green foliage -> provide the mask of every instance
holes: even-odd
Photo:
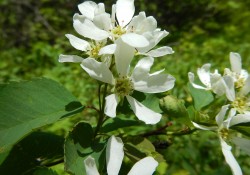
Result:
[[[105,156],[103,156],[103,150],[106,144],[105,142],[98,142],[98,140],[94,140],[94,132],[90,124],[82,122],[77,124],[69,134],[65,142],[65,167],[67,172],[73,174],[77,175],[81,175],[85,173],[85,168],[83,163],[84,159],[85,159],[90,155],[97,160],[97,167],[99,164],[99,170],[102,170],[104,167]]]
[[[213,102],[214,98],[211,92],[210,91],[202,90],[204,89],[200,89],[194,88],[189,82],[188,87],[192,96],[194,100],[194,106],[198,111],[202,109],[204,107],[208,105],[212,102]]]
[[[210,62],[215,68],[229,67],[229,52],[233,51],[241,53],[244,68],[250,67],[249,20],[250,14],[248,1],[226,0],[183,1],[179,0],[169,1],[135,0],[136,10],[145,11],[147,16],[152,15],[157,19],[159,27],[170,32],[169,36],[160,44],[170,46],[175,50],[175,54],[169,55],[164,58],[154,59],[158,64],[156,68],[164,68],[177,79],[175,87],[171,93],[177,97],[184,99],[184,103],[187,108],[188,116],[194,121],[202,121],[202,111],[213,100],[213,96],[207,91],[194,89],[187,85],[188,80],[187,75],[189,71],[193,72],[204,63]],[[72,16],[77,10],[78,1],[60,0],[56,1],[44,0],[35,1],[29,0],[2,0],[0,4],[0,25],[2,29],[0,44],[0,82],[8,82],[14,80],[27,80],[42,76],[49,77],[61,83],[75,95],[83,104],[90,105],[97,104],[94,97],[97,91],[97,83],[89,78],[83,71],[78,64],[59,64],[57,60],[60,53],[75,53],[64,35],[68,33],[75,33],[72,27]],[[21,84],[13,82],[7,85],[0,85],[0,152],[0,174],[6,174],[1,172],[5,166],[9,169],[8,174],[19,174],[31,168],[27,164],[47,154],[40,150],[40,145],[35,150],[29,146],[36,143],[36,138],[29,136],[20,142],[15,143],[34,130],[44,130],[43,126],[59,120],[64,115],[73,114],[82,110],[78,103],[71,103],[70,111],[65,110],[65,106],[76,99],[63,88],[52,81],[43,79],[42,86],[31,84],[35,80]],[[152,136],[144,140],[139,138],[146,130],[158,128],[142,126],[140,122],[136,121],[126,115],[105,121],[101,133],[116,132],[124,136],[132,133],[134,138],[139,140],[137,145],[127,141],[124,146],[138,156],[129,163],[125,162],[124,166],[130,165],[147,154],[151,154],[149,150],[155,153],[160,152],[163,156],[162,160],[166,160],[168,167],[164,166],[155,173],[180,175],[189,174],[230,174],[230,170],[223,162],[220,147],[214,134],[210,134],[206,132],[198,133],[191,136],[174,135],[160,136]],[[65,161],[66,170],[71,173],[84,173],[83,161],[87,155],[92,155],[96,160],[97,164],[105,165],[104,161],[105,157],[103,150],[107,141],[94,139],[92,126],[86,123],[79,123],[66,138],[65,147],[66,156]],[[137,94],[141,102],[152,109],[167,115],[162,122],[173,122],[172,126],[160,132],[165,134],[179,131],[180,127],[169,113],[159,108],[159,96]],[[77,121],[82,120],[94,124],[96,112],[88,109],[76,120],[68,120],[72,124],[59,123],[49,126],[54,132],[58,132],[59,128],[67,128]],[[39,141],[46,151],[51,145],[51,152],[57,146],[61,147],[61,136],[58,143],[58,137],[46,137],[44,144]],[[36,162],[33,167],[43,166],[34,170],[34,174],[55,175],[55,171]],[[237,159],[247,174],[249,171],[249,159],[237,152]],[[232,127],[246,136],[250,136],[249,125],[241,125]],[[162,148],[149,144],[154,140],[165,143],[171,140],[172,145]],[[125,111],[129,116],[131,111],[125,101],[118,109]],[[111,5],[115,1],[105,1],[106,10],[110,12]],[[27,122],[31,122],[30,128],[23,128],[21,124]],[[46,113],[50,110],[58,109],[56,114]],[[45,160],[55,161],[54,157],[47,156]],[[33,154],[37,157],[26,156],[41,151],[41,155]],[[47,93],[53,94],[53,99],[47,97]],[[12,111],[11,116],[6,114],[7,109]],[[138,126],[138,130],[131,131],[133,126]],[[26,160],[16,159],[19,155]],[[121,173],[129,171],[130,167]],[[11,168],[19,164],[16,169]],[[99,171],[104,168],[99,166]],[[24,100],[15,101],[20,98]],[[155,152],[151,150],[156,147]],[[25,141],[30,137],[29,142]],[[99,0],[94,2],[104,2]],[[33,122],[32,118],[37,118]],[[97,148],[92,146],[97,144]],[[23,166],[23,170],[18,169]]]
[[[48,166],[63,160],[63,146],[64,138],[50,133],[37,132],[33,132],[15,145],[14,145],[13,149],[9,152],[7,157],[4,162],[0,166],[0,173],[4,175],[5,174],[19,175],[20,174],[32,174],[34,171],[34,174],[43,172],[46,175],[52,175],[56,174],[51,170],[42,168],[36,169],[36,167]],[[12,166],[15,165],[15,168]]]
[[[1,84],[0,87],[0,116],[1,114],[0,123],[0,147],[1,152],[3,152],[23,137],[33,130],[46,125],[53,123],[61,118],[72,115],[81,111],[82,111],[83,107],[80,102],[77,102],[76,98],[64,88],[59,84],[51,80],[42,78],[31,81],[21,82],[12,82],[8,84]]]

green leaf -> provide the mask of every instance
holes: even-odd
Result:
[[[244,123],[246,124],[235,125],[237,126],[232,126],[231,129],[233,129],[245,135],[246,136],[250,137],[250,123]]]
[[[1,84],[0,87],[0,152],[4,151],[14,144],[30,132],[35,129],[55,122],[59,119],[64,117],[69,116],[82,111],[83,107],[80,102],[78,102],[76,98],[62,86],[55,81],[44,78],[40,78],[31,81],[19,82],[12,82],[8,84]]]
[[[66,137],[65,146],[65,168],[67,172],[76,175],[80,175],[85,174],[84,160],[90,155],[94,158],[95,158],[97,166],[102,165],[103,167],[105,163],[105,155],[103,155],[105,146],[106,144],[97,140],[93,140],[94,138],[94,133],[92,128],[90,124],[82,122],[76,125],[71,133],[70,132],[67,138]],[[99,169],[100,171],[104,168],[100,166]]]
[[[54,162],[63,161],[63,155],[64,157],[63,148],[64,138],[60,136],[55,135],[55,134],[39,132],[33,132],[18,143],[14,146],[7,157],[0,166],[0,174],[10,174],[14,175],[23,174],[31,174],[34,170],[35,167],[40,166],[44,166],[53,164]],[[16,168],[13,168],[13,164],[14,166]]]
[[[58,175],[56,172],[48,168],[44,167],[40,167],[38,168],[34,171],[33,175]]]
[[[201,89],[197,89],[193,87],[189,82],[188,84],[188,88],[192,96],[194,101],[194,105],[195,109],[199,111],[204,107],[208,105],[212,102],[213,102],[214,98],[211,92],[209,91],[208,91]]]
[[[131,119],[130,119],[126,116],[122,115],[118,115],[118,116],[114,118],[110,118],[108,121],[108,122],[105,123],[101,129],[101,132],[105,133],[117,130],[120,128],[123,128],[133,126],[137,126],[141,124],[137,119],[136,121]]]

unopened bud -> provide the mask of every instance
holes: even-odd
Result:
[[[179,99],[172,95],[167,95],[169,96],[166,96],[160,99],[160,107],[162,111],[172,117],[182,117],[187,114],[186,108],[184,104],[184,100]]]

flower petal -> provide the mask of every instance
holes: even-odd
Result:
[[[143,80],[137,82],[133,82],[134,84],[134,89],[140,91],[140,92],[151,93],[158,93],[167,91],[173,88],[175,83],[175,79],[173,76],[166,74],[153,74],[155,75],[150,75]]]
[[[161,57],[168,54],[173,54],[174,52],[171,47],[165,46],[161,47],[150,51],[146,54],[153,57]]]
[[[232,140],[232,142],[236,145],[246,153],[250,156],[250,148],[249,150],[250,146],[250,140],[245,138],[235,137],[233,137]]]
[[[93,23],[100,29],[107,31],[109,31],[111,27],[111,21],[110,14],[106,13],[102,13],[100,14],[95,16],[93,20]]]
[[[230,126],[231,126],[242,123],[249,123],[250,121],[250,113],[245,113],[247,114],[237,114],[236,116],[232,117],[232,119],[230,121]]]
[[[116,3],[116,15],[119,25],[122,27],[126,26],[131,20],[133,16],[135,11],[134,0],[118,0]]]
[[[223,125],[222,124],[224,120],[226,113],[229,107],[229,105],[226,105],[222,106],[222,107],[218,114],[217,113],[215,120],[216,118],[216,122],[219,127]]]
[[[207,126],[195,123],[196,122],[192,122],[192,123],[194,126],[195,127],[202,130],[213,130],[213,131],[218,129],[218,127],[216,126]]]
[[[90,44],[86,41],[75,36],[70,34],[68,34],[64,35],[68,38],[72,46],[76,49],[83,51],[87,51],[87,49],[90,49]]]
[[[93,20],[95,12],[95,9],[98,7],[96,3],[92,1],[86,1],[78,5],[78,8],[82,15],[91,20]]]
[[[100,81],[111,84],[114,84],[114,79],[112,73],[109,69],[105,63],[96,61],[95,59],[91,58],[87,58],[85,59],[84,59],[81,65],[82,68],[93,78]]]
[[[188,75],[189,81],[193,87],[199,89],[203,89],[207,90],[208,89],[204,87],[196,84],[194,82],[194,74],[191,72],[189,72]]]
[[[158,123],[161,119],[161,114],[155,112],[145,106],[136,100],[132,97],[130,96],[126,96],[126,97],[128,101],[131,106],[132,109],[139,120],[143,121],[147,124],[154,124]]]
[[[120,39],[120,38],[116,40],[116,49],[114,55],[115,55],[115,59],[117,71],[120,76],[127,76],[129,69],[130,64],[132,59],[133,59],[134,55],[134,53],[135,49],[127,44],[125,43]]]
[[[88,19],[85,19],[83,23],[82,22],[78,20],[74,20],[73,26],[76,31],[81,35],[88,38],[98,41],[104,40],[104,39],[108,38],[109,34],[109,33],[105,31],[98,28],[93,22]]]
[[[222,150],[222,152],[228,165],[229,165],[234,175],[242,175],[242,172],[240,167],[238,163],[233,155],[231,151],[231,146],[230,146],[221,138],[220,138]]]
[[[152,175],[156,169],[158,165],[158,163],[154,158],[149,156],[149,157],[144,158],[137,162],[132,168],[129,172],[128,175]]]
[[[76,55],[66,55],[60,54],[59,57],[58,61],[61,62],[82,62],[84,59],[83,58]]]
[[[241,73],[242,65],[241,61],[241,57],[238,53],[232,52],[230,52],[230,62],[232,71],[237,73],[239,74]]]
[[[243,95],[247,95],[250,91],[250,77],[249,75],[245,81],[245,84],[244,85],[240,91],[241,94]]]
[[[129,28],[127,29],[134,33],[141,34],[145,33],[146,32],[150,32],[154,31],[157,27],[157,22],[155,18],[151,16],[147,17],[146,18],[145,12],[140,12],[138,16],[134,16],[129,24],[127,28]]]
[[[207,88],[211,88],[210,75],[210,70],[211,64],[207,63],[209,64],[205,64],[200,68],[198,68],[197,73],[198,76],[200,80]]]
[[[235,99],[235,94],[234,81],[232,77],[227,75],[226,74],[223,78],[226,85],[225,87],[226,89],[226,96],[229,101],[234,101]]]
[[[108,141],[106,150],[106,154],[107,170],[108,175],[118,175],[119,171],[120,170],[124,155],[123,147],[124,145],[122,141],[119,137],[111,136]]]
[[[113,94],[112,94],[108,96],[104,99],[106,100],[104,112],[106,115],[113,118],[116,117],[116,109],[119,102],[119,99],[117,95]]]
[[[101,48],[99,52],[99,55],[108,54],[114,54],[116,49],[116,44],[112,44],[108,45],[104,47]]]
[[[156,29],[155,31],[151,32],[147,32],[142,35],[145,37],[147,37],[145,38],[149,41],[149,45],[146,47],[141,48],[137,48],[140,53],[145,53],[147,52],[157,45],[161,40],[162,39],[168,35],[170,33],[164,30],[164,31],[159,30],[161,29]]]
[[[99,175],[99,173],[97,169],[95,159],[90,156],[88,156],[84,161],[85,171],[86,169],[86,175]]]
[[[131,76],[131,78],[132,78],[134,82],[139,81],[143,79],[149,74],[151,66],[153,65],[154,59],[151,57],[145,57],[141,59],[140,59],[136,65]]]
[[[149,41],[142,35],[137,34],[133,33],[129,33],[122,35],[121,38],[124,42],[131,46],[136,48],[145,47],[149,45]]]

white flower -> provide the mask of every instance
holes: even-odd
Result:
[[[82,3],[78,7],[82,15],[75,14],[73,19],[74,21],[73,25],[75,29],[79,34],[83,36],[97,41],[106,39],[108,38],[112,40],[113,42],[122,36],[122,40],[126,43],[138,49],[144,48],[140,52],[145,54],[155,46],[163,38],[169,33],[165,31],[161,31],[157,27],[157,22],[153,16],[146,17],[145,12],[140,12],[138,16],[134,16],[135,8],[134,4],[134,0],[118,0],[115,5],[112,6],[112,11],[111,15],[105,12],[103,3],[97,4],[91,1],[87,1]],[[149,56],[155,56],[157,57],[173,53],[172,48],[165,46],[146,54]],[[105,49],[99,54],[106,53]],[[114,52],[115,48],[112,46]],[[109,52],[111,51],[109,47]]]
[[[226,85],[227,93],[226,93],[228,100],[232,102],[232,107],[236,109],[239,113],[250,113],[250,99],[248,95],[250,91],[250,76],[249,76],[247,71],[243,69],[242,70],[241,59],[240,54],[231,52],[230,55],[231,70],[227,68],[225,70],[224,76],[226,80]]]
[[[226,143],[226,140],[230,140],[230,132],[229,134],[230,127],[236,125],[240,123],[245,123],[250,122],[250,114],[237,114],[236,116],[236,111],[233,107],[229,112],[227,118],[226,115],[229,105],[226,105],[222,107],[220,111],[217,115],[215,119],[218,126],[206,126],[198,124],[194,122],[192,122],[195,127],[204,130],[210,130],[215,131],[218,133],[222,149],[222,151],[226,161],[230,167],[234,175],[242,175],[242,172],[240,167],[233,155],[231,151],[231,146]],[[239,138],[237,141],[237,137],[232,137],[232,140],[240,147],[247,148],[243,145],[249,144],[249,142],[239,141]]]
[[[106,42],[105,40],[101,41],[93,41],[89,42],[85,40],[79,38],[75,36],[70,34],[66,34],[66,36],[69,40],[71,44],[75,49],[85,52],[85,55],[86,53],[87,57],[94,58],[98,60],[100,60],[108,62],[110,60],[106,60],[110,57],[108,54],[102,55],[100,57],[99,52],[101,49],[101,48],[105,46]],[[76,55],[65,55],[61,54],[60,56],[59,54],[59,62],[82,62],[84,58],[81,57]]]
[[[242,69],[241,57],[238,53],[230,52],[230,58],[231,70],[227,68],[224,70],[224,74],[232,77],[235,84],[235,87],[236,89],[241,88],[244,86],[246,81],[249,76],[248,72],[246,70]]]
[[[107,116],[114,117],[116,116],[116,108],[120,100],[123,100],[124,96],[127,99],[131,107],[138,119],[143,121],[147,124],[154,124],[159,122],[161,118],[161,114],[157,113],[146,107],[131,96],[133,90],[135,90],[146,93],[157,93],[164,92],[174,87],[175,78],[170,75],[166,74],[160,74],[163,70],[156,72],[152,74],[149,73],[154,60],[152,57],[146,57],[140,60],[136,65],[131,75],[129,75],[130,69],[130,63],[134,55],[134,48],[130,46],[125,43],[119,38],[116,42],[117,45],[115,53],[115,60],[118,77],[114,78],[112,73],[109,69],[106,64],[99,62],[92,58],[88,58],[83,61],[81,65],[82,67],[91,77],[103,82],[110,84],[114,86],[114,93],[106,97],[105,113]]]
[[[122,141],[119,137],[111,136],[108,141],[106,152],[107,173],[109,175],[118,175],[119,171],[120,171],[121,166],[124,156],[123,146],[124,146]],[[158,165],[158,163],[153,157],[149,156],[147,157],[142,159],[135,164],[129,172],[128,175],[152,175]],[[86,174],[89,175],[99,175],[96,165],[95,160],[90,156],[88,156],[84,161],[84,165],[86,170]]]
[[[219,96],[220,96],[226,93],[226,86],[224,78],[219,74],[217,70],[216,69],[214,73],[211,73],[210,70],[211,64],[205,64],[200,68],[198,68],[197,73],[198,76],[202,84],[206,86],[201,86],[197,84],[194,83],[194,74],[191,72],[188,73],[189,80],[193,87],[199,89],[210,90],[212,91]]]

